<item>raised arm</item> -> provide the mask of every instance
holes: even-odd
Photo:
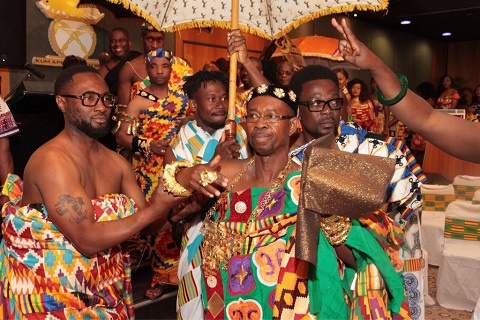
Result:
[[[445,114],[432,108],[428,102],[408,89],[404,98],[389,107],[392,113],[407,126],[424,137],[430,142],[454,156],[470,161],[480,163],[480,148],[476,148],[480,143],[480,125]],[[369,69],[384,97],[388,100],[395,98],[402,90],[401,83],[393,71],[378,57],[356,38],[344,19],[339,23],[332,18],[332,25],[343,35],[344,39],[340,41],[338,50],[345,60],[362,69]]]
[[[231,31],[227,33],[227,48],[229,56],[237,52],[238,54],[238,61],[244,66],[248,73],[252,82],[253,86],[259,86],[263,84],[268,84],[269,82],[265,77],[255,66],[251,61],[248,56],[248,50],[246,46],[246,39],[242,35],[240,29],[236,29]]]

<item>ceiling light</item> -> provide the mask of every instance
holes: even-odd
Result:
[[[405,25],[411,24],[411,21],[409,20],[402,20],[400,23],[400,24]]]
[[[443,31],[442,36],[451,36],[452,33],[450,32],[444,32]]]
[[[352,16],[357,17],[357,13],[353,13],[355,14]]]

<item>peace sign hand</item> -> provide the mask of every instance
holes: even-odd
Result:
[[[363,43],[358,40],[347,24],[346,20],[344,19],[341,20],[341,24],[339,24],[335,18],[332,18],[331,23],[339,32],[343,34],[344,39],[339,41],[339,46],[335,54],[340,53],[343,58],[348,62],[361,69],[372,69],[379,58],[374,55]]]

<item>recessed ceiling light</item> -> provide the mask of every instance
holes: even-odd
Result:
[[[451,36],[452,33],[450,32],[444,32],[443,31],[442,36]]]
[[[411,21],[409,20],[402,20],[400,23],[400,24],[405,25],[411,24]]]

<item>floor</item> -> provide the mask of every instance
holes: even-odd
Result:
[[[166,294],[162,297],[156,300],[151,301],[143,298],[143,294],[148,287],[152,274],[148,265],[132,271],[133,275],[132,277],[133,283],[136,317],[137,320],[150,319],[175,319],[175,311],[176,291],[172,291]],[[436,303],[435,305],[426,307],[425,316],[425,320],[460,320],[471,319],[472,313],[467,311],[447,309],[440,306]],[[435,299],[436,293],[436,279],[438,271],[438,267],[429,266],[429,293],[431,297]]]
[[[143,297],[144,292],[149,288],[150,282],[153,274],[148,264],[132,270],[132,275],[133,293],[135,308],[135,315],[137,320],[148,319],[176,319],[175,305],[176,301],[176,289],[171,290],[158,299],[154,300],[148,300]]]
[[[430,320],[444,320],[449,319],[454,320],[467,319],[471,319],[472,315],[472,312],[465,311],[461,310],[456,310],[444,308],[439,305],[438,304],[435,298],[437,289],[436,284],[437,275],[438,271],[438,267],[429,266],[428,278],[429,286],[429,294],[435,301],[436,305],[426,307],[425,314],[425,319]]]

